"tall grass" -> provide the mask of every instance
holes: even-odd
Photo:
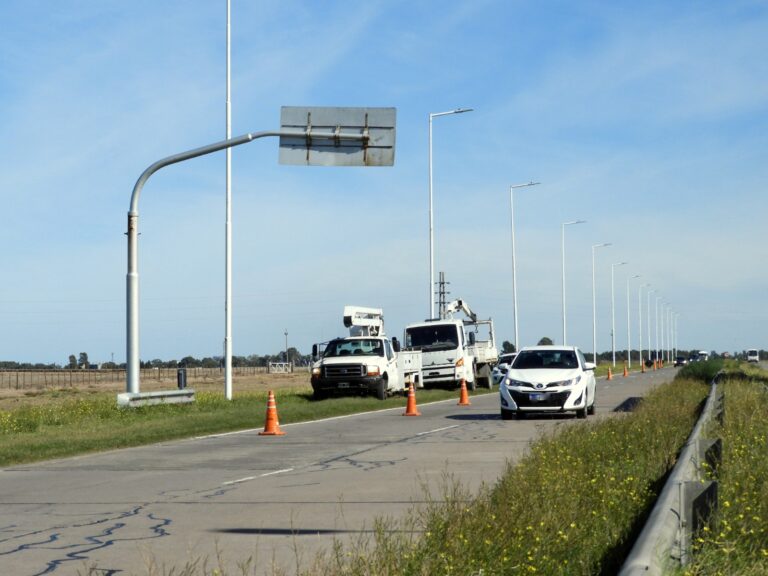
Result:
[[[521,574],[571,575],[614,574],[620,566],[679,451],[691,431],[708,388],[693,380],[681,380],[655,388],[633,414],[571,426],[534,444],[529,455],[516,466],[509,466],[498,484],[473,496],[455,482],[446,481],[442,497],[434,499],[417,515],[411,516],[396,528],[392,523],[381,523],[374,542],[349,548],[337,546],[332,554],[306,574],[325,574],[357,576],[400,575],[498,575]]]
[[[723,382],[724,396],[724,415],[722,427],[711,432],[723,439],[723,461],[715,473],[719,486],[719,508],[710,524],[695,538],[693,562],[685,571],[686,575],[695,576],[715,574],[755,576],[768,574],[768,420],[765,415],[768,404],[768,384],[764,373],[756,378],[744,380],[728,380]],[[745,373],[758,374],[753,369]]]

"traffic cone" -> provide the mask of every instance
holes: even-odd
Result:
[[[641,373],[646,373],[645,362],[644,362],[641,357],[641,362],[640,360],[641,366]]]
[[[460,394],[460,398],[457,405],[463,406],[467,406],[471,405],[469,398],[465,380],[466,379],[462,379],[461,382]]]
[[[416,404],[416,397],[414,388],[411,382],[409,389],[407,400],[406,412],[402,415],[407,416],[420,416],[421,414],[418,410]]]
[[[608,367],[607,380],[611,380],[613,379],[612,372],[610,367]]]
[[[276,403],[274,393],[270,389],[268,398],[264,432],[259,432],[259,435],[284,435],[286,432],[281,431],[279,427],[278,417]]]
[[[627,377],[629,373],[628,371],[627,364],[625,361],[624,366],[623,373],[623,377]]]

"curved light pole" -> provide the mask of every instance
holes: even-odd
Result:
[[[611,243],[604,243],[600,244],[592,245],[592,289],[593,327],[593,363],[597,366],[597,361],[596,350],[597,346],[596,339],[596,297],[595,274],[595,250],[599,248],[611,246]]]
[[[571,225],[586,223],[585,219],[572,221],[561,223],[561,245],[562,267],[562,316],[563,338],[563,345],[567,345],[566,324],[566,307],[565,284],[565,227]]]
[[[626,261],[611,264],[611,318],[612,322],[611,327],[612,356],[612,366],[616,367],[615,348],[615,303],[614,280],[615,267],[626,265]]]
[[[514,189],[528,187],[540,184],[541,183],[531,181],[527,183],[511,185],[509,190],[510,194],[510,211],[511,233],[512,267],[513,293],[514,334],[516,351],[520,349],[519,337],[518,318],[517,284],[516,275],[516,263],[515,240],[514,200],[513,195]]]
[[[630,280],[633,279],[640,278],[640,275],[634,275],[631,277],[627,276],[627,289],[626,293],[627,305],[627,369],[631,368],[631,328],[630,305]]]
[[[232,295],[232,232],[231,221],[232,217],[231,176],[231,148],[226,148],[225,191],[225,291],[225,329],[224,346],[225,368],[224,378],[225,388],[225,399],[232,400],[232,309],[231,305]],[[231,137],[231,11],[230,0],[226,1],[226,71],[225,134],[228,141]]]
[[[429,306],[430,314],[429,319],[434,318],[434,231],[433,222],[433,180],[432,157],[432,126],[433,118],[443,116],[468,112],[474,110],[470,108],[459,108],[454,110],[450,111],[429,114],[429,191],[429,261],[430,273],[429,280],[430,284],[429,289]]]

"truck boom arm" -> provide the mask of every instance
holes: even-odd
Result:
[[[477,316],[471,309],[467,303],[461,299],[457,299],[449,303],[446,307],[446,312],[452,319],[455,312],[461,311],[469,318],[474,322],[478,321],[477,320]]]

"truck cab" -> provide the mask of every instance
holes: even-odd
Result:
[[[420,351],[422,355],[422,374],[424,386],[432,384],[458,386],[463,378],[468,389],[473,390],[478,384],[490,388],[492,384],[491,372],[498,359],[498,351],[495,344],[495,335],[492,320],[480,320],[464,300],[458,299],[446,305],[445,318],[428,320],[407,326],[404,335],[404,346],[406,350]],[[465,315],[464,319],[454,318],[454,314],[460,311]],[[480,330],[485,330],[487,334],[484,340],[480,335]]]

